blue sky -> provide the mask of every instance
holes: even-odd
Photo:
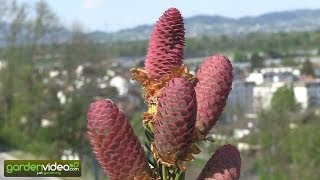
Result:
[[[68,27],[74,22],[80,23],[86,31],[98,30],[109,31],[114,31],[125,28],[128,28],[143,24],[151,24],[155,22],[162,13],[165,10],[170,7],[175,7],[179,9],[184,17],[188,17],[199,14],[216,15],[221,15],[235,18],[248,15],[253,16],[268,12],[306,8],[313,9],[320,8],[320,0],[111,0],[46,0],[50,6],[60,19],[62,23]],[[19,0],[17,1],[31,3],[38,0]]]

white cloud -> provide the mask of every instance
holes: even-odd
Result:
[[[99,6],[102,1],[103,0],[83,0],[82,3],[83,8],[88,9],[94,9]]]

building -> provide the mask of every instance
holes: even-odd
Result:
[[[254,103],[253,96],[253,90],[255,86],[255,83],[251,82],[240,81],[237,81],[233,82],[232,90],[231,91],[228,100],[228,106],[233,109],[237,109],[244,113],[253,113],[253,101]]]
[[[308,95],[307,88],[305,84],[305,82],[299,81],[301,82],[296,82],[294,85],[294,89],[293,87],[295,98],[297,103],[299,103],[302,109],[306,109],[308,106]]]
[[[246,79],[247,81],[254,82],[257,84],[261,84],[265,82],[291,82],[299,80],[300,72],[298,69],[296,69],[289,67],[279,67],[277,68],[263,68],[258,72],[254,72],[250,74],[249,75]]]
[[[308,106],[311,106],[320,107],[320,81],[318,80],[319,81],[307,82],[306,81],[306,86],[305,84],[307,90],[308,100]]]
[[[265,82],[265,83],[255,86],[253,90],[254,108],[256,110],[260,109],[261,108],[265,109],[270,107],[271,100],[274,92],[280,87],[284,86],[286,84],[283,82]]]
[[[295,97],[296,102],[299,103],[302,109],[306,109],[308,107],[312,106],[316,107],[320,107],[320,82],[319,80],[317,81],[313,81],[307,82],[303,81],[299,81],[291,83],[285,82],[266,82],[260,85],[255,86],[254,89],[253,93],[254,99],[254,108],[258,109],[261,108],[269,108],[273,94],[278,88],[283,86],[285,85],[294,87],[293,88],[293,90]]]
[[[320,81],[318,80],[313,80],[315,81],[303,82],[305,81],[296,82],[294,85],[294,91],[295,97],[297,102],[301,105],[302,109],[306,109],[308,107],[320,107]]]

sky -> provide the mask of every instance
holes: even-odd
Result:
[[[95,30],[106,31],[115,31],[126,28],[131,28],[139,25],[155,23],[164,11],[170,7],[175,7],[179,9],[184,18],[196,15],[220,15],[228,17],[238,18],[244,16],[256,16],[265,13],[277,11],[301,9],[320,9],[320,0],[46,0],[52,9],[58,16],[61,21],[66,27],[70,27],[75,22],[83,26],[85,31],[91,31]],[[35,2],[38,0],[19,0],[17,1],[31,3]]]

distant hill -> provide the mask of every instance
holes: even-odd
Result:
[[[249,16],[238,18],[230,18],[222,16],[215,16],[199,15],[184,19],[185,24],[186,34],[189,37],[195,37],[205,35],[209,36],[228,35],[240,35],[255,32],[263,32],[268,33],[279,32],[302,31],[308,31],[320,29],[320,9],[315,10],[305,9],[300,10],[286,11],[269,13],[258,16]],[[153,25],[141,25],[137,27],[121,30],[117,32],[110,33],[99,31],[94,31],[86,34],[87,38],[92,41],[104,43],[105,42],[121,41],[140,40],[149,38]],[[44,42],[50,42],[50,39],[54,39],[60,42],[68,41],[71,36],[70,30],[60,29],[56,32],[54,32],[45,39]],[[0,27],[0,46],[3,39],[1,35],[3,28]],[[0,23],[1,26],[5,26],[4,23]]]
[[[303,10],[286,11],[269,13],[254,17],[250,16],[235,19],[222,16],[213,16],[199,15],[184,19],[186,32],[186,36],[192,37],[206,35],[210,36],[225,35],[239,35],[254,32],[263,32],[270,33],[275,32],[306,31],[315,30],[320,28],[320,9],[312,10],[305,9]],[[122,30],[114,33],[109,33],[93,32],[88,35],[88,38],[94,40],[112,40],[110,41],[119,40],[133,40],[149,38],[153,25],[144,25]]]

